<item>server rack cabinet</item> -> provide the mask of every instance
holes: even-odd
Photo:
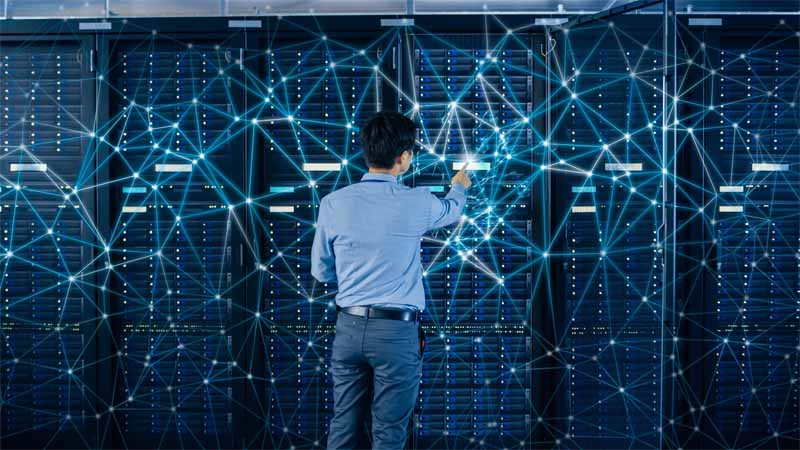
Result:
[[[419,121],[421,150],[417,158],[412,182],[416,186],[428,186],[435,192],[444,192],[450,177],[466,162],[471,161],[475,184],[471,187],[464,219],[452,229],[438,230],[422,240],[423,275],[426,289],[428,342],[419,396],[419,410],[415,417],[414,447],[419,448],[465,448],[527,446],[530,442],[532,390],[530,376],[533,245],[533,228],[541,226],[540,216],[534,214],[533,189],[538,180],[534,166],[534,142],[539,140],[533,129],[533,57],[531,35],[501,32],[469,33],[440,33],[416,26],[408,31],[411,60],[411,89],[407,89],[402,107]]]
[[[687,386],[687,441],[714,447],[792,447],[798,443],[798,338],[798,243],[800,236],[800,219],[797,214],[798,152],[798,76],[797,20],[773,19],[749,20],[727,17],[722,20],[726,28],[739,30],[734,35],[718,27],[686,28],[684,35],[688,53],[685,72],[690,80],[681,94],[693,103],[682,124],[684,164],[692,169],[688,184],[691,195],[687,203],[700,234],[691,240],[699,245],[698,253],[688,255],[688,267],[687,300],[698,300],[699,290],[705,289],[704,301],[686,306],[694,340],[686,345],[704,345],[689,362],[703,372],[683,381]]]
[[[608,447],[658,448],[661,441],[661,388],[662,334],[661,301],[663,283],[659,233],[662,229],[660,119],[662,114],[660,86],[663,60],[658,16],[598,23],[556,34],[552,110],[552,133],[554,209],[553,214],[554,259],[558,259],[558,294],[564,308],[557,354],[566,369],[561,400],[566,406],[565,428],[555,442],[583,448]]]
[[[117,436],[111,446],[230,447],[237,445],[235,389],[246,384],[247,374],[238,364],[247,357],[239,337],[242,331],[241,252],[244,229],[246,198],[240,190],[246,157],[237,139],[243,131],[236,117],[243,104],[238,63],[237,34],[211,35],[132,33],[108,41],[107,89],[111,98],[105,139],[111,149],[104,164],[108,166],[110,207],[108,244],[111,248],[109,282],[113,312],[113,358],[115,390],[107,408],[113,418],[108,429]]]
[[[263,395],[256,408],[262,418],[260,427],[252,442],[269,447],[324,448],[333,405],[329,365],[335,320],[335,283],[318,283],[310,274],[310,251],[319,202],[324,195],[359,180],[366,169],[361,153],[358,129],[364,121],[381,108],[387,42],[397,34],[380,28],[378,20],[362,21],[363,25],[296,19],[269,20],[259,39],[259,48],[250,61],[258,78],[254,85],[251,117],[256,120],[253,142],[258,142],[259,167],[264,176],[254,183],[262,208],[258,211],[259,237],[258,275],[254,278],[259,334],[263,351],[259,378]]]
[[[96,180],[91,162],[90,136],[94,111],[88,40],[75,37],[18,34],[4,37],[0,50],[0,143],[2,147],[0,207],[2,226],[2,314],[0,318],[0,336],[2,340],[0,446],[65,447],[94,446],[94,371],[95,288],[97,284],[91,262],[96,253],[97,236],[91,219],[95,212],[93,191]]]

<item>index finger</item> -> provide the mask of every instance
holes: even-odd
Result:
[[[470,162],[469,161],[465,161],[459,171],[459,173],[466,173],[467,169],[470,164]]]

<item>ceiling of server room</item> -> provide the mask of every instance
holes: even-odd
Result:
[[[0,4],[2,18],[17,18],[162,17],[274,15],[345,14],[470,14],[493,13],[580,14],[600,11],[629,3],[634,0],[403,0],[196,0],[189,1],[180,0],[6,0]],[[752,13],[797,13],[800,9],[800,0],[759,1],[755,0],[677,0],[679,11],[686,13],[713,13],[720,12],[737,14]],[[658,12],[656,7],[649,10]]]

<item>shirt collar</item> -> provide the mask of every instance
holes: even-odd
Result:
[[[367,180],[387,181],[390,182],[397,183],[397,178],[391,174],[377,173],[370,173],[368,172],[363,175],[361,179],[362,181]]]

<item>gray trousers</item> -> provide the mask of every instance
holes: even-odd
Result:
[[[334,414],[330,424],[327,446],[328,450],[363,448],[361,437],[365,422],[372,411],[372,449],[403,449],[407,438],[407,430],[417,397],[422,364],[418,331],[418,323],[398,320],[367,318],[338,313],[331,359],[331,369],[333,382]]]

